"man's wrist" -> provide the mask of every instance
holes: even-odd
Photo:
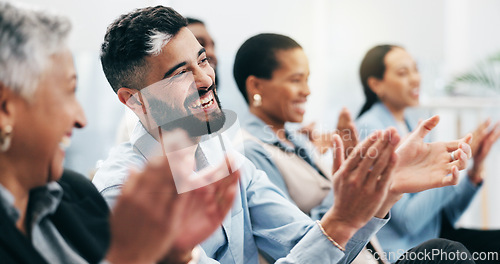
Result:
[[[390,191],[387,196],[384,202],[381,207],[375,215],[375,217],[382,219],[385,219],[389,213],[390,210],[394,204],[402,198],[403,194],[401,193]]]
[[[346,223],[340,220],[338,220],[333,217],[329,217],[328,213],[319,222],[319,223],[323,229],[322,231],[326,233],[330,237],[334,239],[341,247],[345,247],[350,238],[358,231],[360,227],[353,226],[351,223]]]

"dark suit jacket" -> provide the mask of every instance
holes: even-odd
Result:
[[[63,198],[55,213],[49,217],[59,232],[66,241],[73,246],[77,253],[90,263],[97,263],[104,258],[109,245],[110,240],[109,219],[108,221],[109,211],[107,205],[92,183],[81,175],[71,171],[65,170],[62,178],[58,181],[64,191]],[[32,245],[31,241],[16,228],[15,224],[11,222],[4,210],[0,210],[0,263],[47,263]]]

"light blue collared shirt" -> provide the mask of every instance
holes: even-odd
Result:
[[[355,234],[347,244],[345,254],[333,245],[322,233],[316,224],[285,197],[284,193],[271,183],[264,172],[258,169],[241,154],[234,153],[241,160],[239,189],[233,206],[220,227],[214,234],[201,244],[203,250],[200,263],[258,263],[258,250],[274,259],[278,259],[277,263],[348,263],[354,258],[367,242],[370,236],[377,232],[388,220],[374,218]],[[141,169],[147,163],[152,145],[158,144],[139,122],[131,134],[131,141],[120,145],[113,149],[94,177],[93,182],[110,206],[114,205],[120,193],[121,186],[126,180],[130,168]],[[198,145],[210,165],[219,164],[213,157],[221,157],[220,148],[218,141],[208,140],[204,136]]]
[[[474,186],[466,176],[455,186],[451,186],[433,189],[417,193],[405,194],[391,209],[392,216],[390,221],[377,233],[377,237],[385,252],[391,257],[395,255],[399,257],[403,252],[424,242],[431,239],[438,238],[440,234],[442,217],[443,209],[451,223],[455,223],[466,209],[477,192],[480,186]],[[375,130],[380,130],[392,126],[397,127],[397,123],[393,116],[383,103],[379,102],[375,104],[356,121],[356,125],[359,130],[360,139],[362,140]],[[406,119],[410,132],[414,126],[414,122],[408,119]],[[396,262],[397,258],[391,258],[390,261]]]

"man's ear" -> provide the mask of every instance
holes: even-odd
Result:
[[[246,79],[245,85],[246,85],[247,98],[249,98],[250,105],[252,103],[253,99],[253,95],[262,93],[262,89],[261,80],[255,76],[251,75]]]
[[[377,78],[372,76],[367,79],[367,83],[370,89],[380,98],[380,93],[382,93],[383,88],[382,81],[378,79]]]
[[[138,97],[138,95],[139,91],[135,89],[122,87],[117,92],[118,97],[120,101],[134,112],[136,113],[143,112],[145,109],[144,102],[140,102],[142,101],[142,97]]]

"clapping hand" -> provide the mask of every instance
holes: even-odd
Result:
[[[131,171],[130,175],[115,206],[110,220],[111,224],[112,242],[106,259],[113,263],[154,263],[161,260],[169,263],[186,262],[190,259],[192,249],[204,240],[219,227],[232,205],[238,186],[239,170],[231,171],[230,165],[233,160],[229,157],[217,167],[211,167],[198,173],[196,178],[192,178],[194,159],[193,153],[180,151],[175,156],[163,157],[156,157],[150,160],[142,171]],[[200,186],[200,181],[207,184],[202,187],[180,194],[174,180],[174,173],[176,177],[183,176],[183,187]],[[180,166],[170,166],[176,162],[183,162],[185,169]],[[173,149],[167,143],[166,150]],[[188,138],[185,134],[180,136]]]
[[[337,126],[337,132],[342,140],[345,152],[345,156],[348,157],[350,153],[354,150],[358,143],[358,136],[356,127],[350,113],[347,108],[343,107],[339,115]]]
[[[341,111],[339,115],[337,124],[337,128],[335,132],[329,132],[321,133],[315,130],[315,123],[313,122],[303,127],[298,131],[301,133],[307,135],[309,139],[320,153],[322,154],[326,153],[329,149],[334,147],[334,140],[333,138],[335,134],[338,134],[343,143],[344,148],[346,157],[348,156],[358,143],[358,137],[356,128],[353,120],[348,109],[344,107]]]
[[[480,124],[473,133],[473,140],[470,145],[474,162],[473,166],[468,172],[468,177],[474,184],[478,184],[482,182],[483,178],[484,166],[484,162],[491,149],[493,145],[498,139],[500,136],[500,122],[495,123],[494,125],[490,127],[491,123],[490,118]]]
[[[424,137],[439,123],[439,116],[434,116],[420,123],[416,130],[409,135],[401,144],[398,148],[396,152],[398,154],[399,164],[395,171],[395,175],[393,184],[391,188],[394,192],[403,193],[412,193],[434,188],[458,184],[459,170],[465,169],[468,160],[471,156],[471,149],[469,145],[472,137],[470,134],[459,140],[446,142],[424,143]]]
[[[342,142],[339,135],[334,136],[335,146],[335,157],[333,171],[335,172],[333,176],[333,185],[335,198],[333,207],[326,213],[321,222],[327,233],[331,235],[336,241],[342,245],[348,241],[352,235],[369,221],[379,210],[385,201],[391,185],[393,174],[393,170],[396,165],[397,157],[394,152],[399,141],[399,136],[394,128],[390,128],[383,132],[379,131],[367,138],[355,148],[344,162],[344,150]]]

